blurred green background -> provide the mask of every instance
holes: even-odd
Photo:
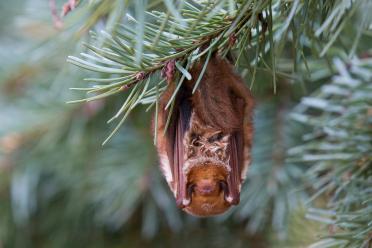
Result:
[[[67,55],[76,55],[85,50],[81,42],[101,42],[91,40],[88,31],[110,30],[116,22],[120,22],[124,16],[123,1],[81,1],[75,10],[62,19],[63,28],[56,28],[52,18],[50,2],[43,0],[0,1],[0,243],[0,248],[15,247],[266,247],[306,247],[317,241],[320,236],[331,234],[330,227],[320,223],[318,218],[307,218],[309,197],[318,190],[304,173],[319,160],[302,161],[288,158],[288,149],[312,141],[307,135],[314,129],[293,120],[293,114],[302,112],[304,99],[309,96],[322,98],[321,86],[330,83],[339,74],[349,80],[345,75],[339,65],[335,57],[348,61],[347,51],[355,50],[358,55],[371,56],[371,32],[370,25],[355,46],[353,37],[358,35],[359,16],[363,16],[360,8],[350,18],[330,51],[322,58],[308,55],[307,65],[297,56],[299,71],[294,71],[290,45],[284,45],[285,58],[278,60],[278,91],[273,94],[272,77],[263,63],[257,70],[256,80],[252,91],[256,100],[253,163],[242,192],[240,205],[221,216],[205,219],[192,217],[179,210],[159,170],[150,128],[151,111],[145,113],[146,105],[135,109],[110,142],[102,147],[101,143],[115,126],[106,123],[121,105],[124,94],[82,104],[66,104],[67,101],[83,97],[81,93],[68,88],[86,86],[83,78],[92,77],[92,72],[82,70],[66,62]],[[353,151],[356,157],[362,154],[370,167],[370,111],[366,123],[365,148]],[[371,108],[371,98],[367,95],[358,102],[363,110]],[[368,61],[363,81],[371,83],[371,67]],[[324,207],[332,189],[327,188],[329,194],[317,199],[316,204]],[[239,69],[249,83],[253,72],[246,72],[243,62]],[[328,120],[319,109],[309,113],[323,121]],[[150,1],[148,8],[166,9],[157,1]],[[366,172],[364,179],[371,190],[371,172]],[[58,16],[66,1],[56,1]],[[359,91],[370,93],[371,89],[367,83]],[[365,193],[369,212],[371,191]],[[135,12],[134,6],[129,5],[129,13]],[[295,149],[291,156],[297,157]],[[332,171],[329,167],[322,172]],[[357,119],[363,115],[358,112]]]

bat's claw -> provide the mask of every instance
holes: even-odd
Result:
[[[183,199],[177,199],[176,202],[177,207],[181,209],[182,209],[186,206],[183,204]]]
[[[183,199],[181,198],[179,199],[177,199],[176,202],[178,208],[182,209],[188,206],[189,204],[190,206],[191,200],[189,199],[183,198]]]
[[[238,205],[240,201],[240,197],[233,197],[230,195],[228,196],[227,196],[225,200],[231,204],[232,205]]]

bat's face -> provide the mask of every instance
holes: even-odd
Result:
[[[226,199],[228,193],[227,184],[227,179],[228,173],[226,169],[218,165],[210,164],[201,164],[193,167],[187,175],[187,194],[191,202],[183,209],[189,213],[198,216],[207,216],[216,215],[225,212],[231,205]]]

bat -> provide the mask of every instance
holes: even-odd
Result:
[[[247,170],[251,160],[250,150],[253,132],[252,115],[254,103],[252,95],[239,76],[235,73],[231,64],[214,54],[209,61],[202,79],[194,93],[192,91],[203,68],[203,62],[196,63],[189,71],[193,79],[184,81],[176,95],[173,112],[165,109],[176,88],[175,82],[169,82],[167,88],[160,97],[157,118],[157,136],[156,143],[160,164],[160,168],[169,186],[175,197],[177,206],[192,215],[206,217],[223,213],[233,205],[237,205],[240,200],[241,186],[246,177]],[[170,118],[166,129],[168,117]]]

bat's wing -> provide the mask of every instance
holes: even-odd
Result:
[[[232,169],[228,184],[231,184],[229,199],[236,205],[239,201],[239,197],[241,185],[245,180],[248,168],[251,162],[251,150],[253,134],[253,122],[252,120],[254,104],[254,100],[251,93],[245,85],[241,78],[234,73],[231,66],[226,64],[223,68],[227,70],[231,70],[229,83],[229,87],[233,94],[233,102],[236,112],[239,116],[243,116],[242,123],[242,129],[236,132],[233,132],[230,138],[230,165]]]
[[[245,161],[244,156],[245,136],[247,135],[243,127],[239,129],[231,132],[229,138],[226,153],[231,170],[227,179],[228,191],[229,192],[225,192],[225,198],[230,204],[237,205],[240,199],[240,193],[241,185],[244,179],[244,174],[248,165],[247,161]],[[235,109],[236,115],[243,116],[244,114],[244,109],[246,105],[243,99],[239,97],[232,99]],[[243,119],[241,125],[245,126]]]
[[[242,180],[240,174],[242,163],[242,153],[241,148],[243,143],[240,132],[236,132],[231,134],[229,141],[229,144],[227,152],[229,157],[229,163],[231,171],[227,179],[228,192],[225,192],[225,200],[234,205],[238,205],[240,198],[240,189]]]
[[[173,141],[173,146],[171,143],[168,149],[169,156],[173,156],[173,161],[172,168],[175,179],[174,183],[175,187],[175,194],[177,206],[181,208],[189,204],[190,200],[186,192],[187,181],[183,172],[184,158],[185,151],[184,144],[184,137],[187,130],[189,129],[191,113],[191,106],[189,100],[185,98],[180,97],[178,107],[174,114],[174,118],[173,122],[175,133],[169,136],[169,140]]]
[[[236,76],[233,72],[230,75],[229,85],[233,95],[232,103],[235,107],[235,111],[238,116],[242,116],[242,127],[239,131],[235,131],[231,133],[229,142],[228,155],[230,158],[229,163],[231,168],[231,172],[228,181],[229,194],[226,200],[235,205],[239,203],[241,186],[245,179],[249,165],[251,161],[251,157],[250,152],[253,133],[253,127],[252,118],[254,102],[250,92],[244,84],[240,77]],[[229,69],[229,65],[223,67]]]
[[[174,86],[169,85],[168,89],[163,94],[160,100],[158,117],[157,142],[158,151],[160,160],[160,164],[162,171],[165,176],[168,183],[176,198],[177,205],[182,208],[188,201],[186,193],[186,180],[182,169],[184,162],[184,145],[183,140],[186,132],[189,128],[189,124],[191,113],[191,105],[187,97],[185,97],[182,88],[178,93],[175,104],[175,108],[172,112],[166,111],[165,107],[174,91]],[[169,113],[171,116],[169,125],[166,131],[165,128]]]

